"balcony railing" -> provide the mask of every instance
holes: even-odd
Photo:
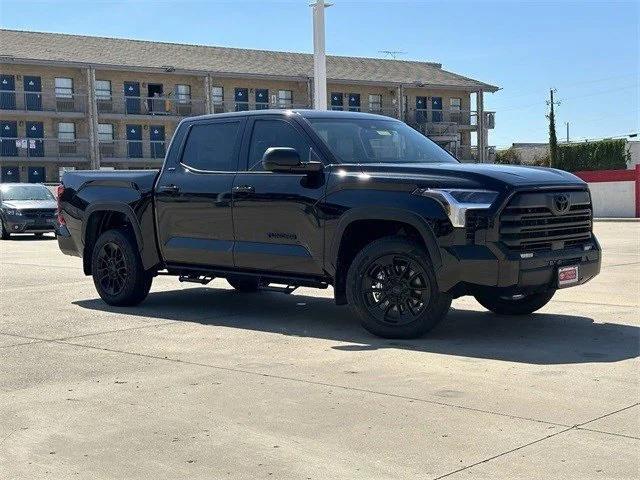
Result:
[[[102,160],[112,160],[116,159],[120,160],[153,159],[160,161],[164,159],[168,142],[164,141],[123,140],[114,140],[110,141],[100,141],[99,146],[100,156]]]
[[[428,108],[424,109],[410,108],[405,113],[405,121],[410,124],[417,124],[419,125],[428,124],[449,123],[457,125],[473,126],[477,125],[477,111],[469,111],[446,109],[434,109]]]
[[[457,146],[452,152],[457,159],[463,162],[473,163],[479,161],[478,148],[477,146]],[[486,149],[486,163],[492,163],[495,159],[495,147],[489,145]]]
[[[212,105],[213,109],[213,113],[222,113],[238,111],[248,111],[272,109],[305,109],[310,108],[309,104],[302,103],[278,102],[267,102],[261,103],[255,102],[213,101]]]
[[[86,107],[87,103],[86,94],[67,93],[58,95],[39,92],[22,92],[4,90],[0,92],[0,110],[10,110],[35,112],[39,111],[50,112],[71,112],[82,113],[86,112]]]
[[[187,116],[202,115],[206,112],[204,99],[192,98],[178,98],[174,95],[150,97],[138,96],[125,96],[113,95],[108,97],[103,96],[96,99],[97,109],[98,113],[104,114],[109,113],[135,115],[182,116]]]
[[[0,157],[17,157],[40,158],[46,157],[51,158],[88,157],[88,139],[62,140],[55,138],[0,138]]]

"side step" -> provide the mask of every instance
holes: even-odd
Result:
[[[267,283],[268,282],[264,282],[260,289],[263,291],[269,291],[287,294],[287,295],[292,293],[300,287],[297,285],[291,285],[273,286]]]
[[[199,276],[188,275],[188,276],[181,275],[180,277],[179,275],[179,281],[182,282],[198,283],[204,285],[206,285],[212,281],[215,277],[211,276],[207,276],[203,275]]]

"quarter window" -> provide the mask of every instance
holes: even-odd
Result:
[[[249,171],[263,170],[262,165],[262,158],[266,150],[271,147],[286,147],[295,148],[299,155],[302,161],[308,161],[310,153],[310,145],[302,135],[291,125],[285,121],[277,120],[257,120],[254,125],[250,148],[248,167]]]
[[[75,123],[59,122],[58,125],[58,140],[61,142],[71,142],[75,141]]]
[[[374,94],[369,94],[369,110],[371,111],[378,112],[382,110],[382,95]]]
[[[111,85],[111,81],[107,80],[95,80],[95,92],[97,100],[110,100],[112,93]]]
[[[178,103],[183,104],[187,104],[191,102],[191,89],[190,85],[176,85],[176,91]]]
[[[55,94],[57,98],[73,98],[73,78],[55,77]]]
[[[114,139],[114,130],[112,124],[98,124],[98,138],[99,142],[112,142]]]
[[[191,127],[182,158],[182,163],[197,170],[210,171],[234,171],[236,167],[236,146],[239,133],[239,122],[218,122],[207,124],[196,124]]]
[[[291,90],[279,90],[278,93],[278,106],[281,108],[291,108],[293,104],[293,95]]]

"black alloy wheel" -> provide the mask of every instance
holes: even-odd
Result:
[[[109,242],[104,244],[98,253],[98,261],[97,277],[98,281],[105,292],[112,296],[117,296],[123,291],[128,273],[125,255],[121,248],[114,242]]]

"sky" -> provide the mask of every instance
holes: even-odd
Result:
[[[570,140],[593,139],[625,135],[639,131],[640,1],[500,1],[380,1],[333,0],[333,5],[326,12],[326,46],[328,54],[375,57],[384,57],[382,50],[402,51],[398,58],[442,63],[445,69],[501,87],[495,94],[485,94],[485,110],[496,111],[496,127],[489,134],[489,144],[504,148],[514,142],[543,142],[548,140],[547,101],[550,88],[556,88],[556,128],[559,139],[566,137],[565,121],[570,123]],[[89,1],[33,0],[23,3],[12,0],[0,0],[0,26],[4,28],[105,36],[185,43],[304,52],[313,52],[310,0],[271,1],[173,0],[95,0]]]

